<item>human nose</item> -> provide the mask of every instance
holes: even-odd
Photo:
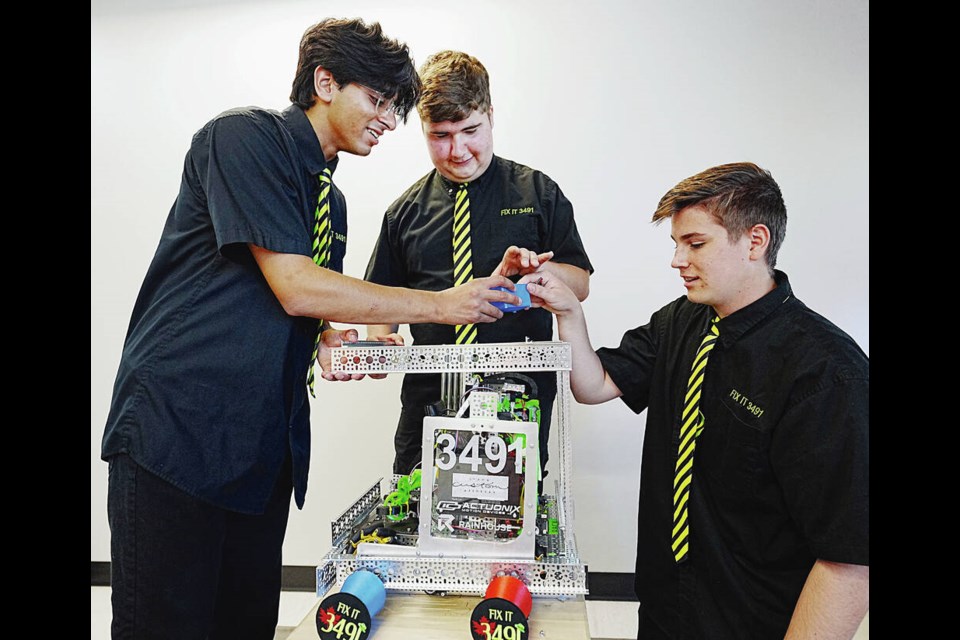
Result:
[[[671,263],[671,267],[679,269],[684,267],[688,265],[686,254],[686,252],[680,247],[675,248],[675,249]]]
[[[451,148],[451,153],[454,158],[459,160],[465,158],[467,154],[467,146],[464,140],[460,136],[454,135],[452,139]]]
[[[379,116],[379,121],[389,130],[395,130],[397,126],[397,118],[395,112],[391,109],[384,114]]]

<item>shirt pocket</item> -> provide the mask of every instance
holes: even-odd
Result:
[[[750,496],[756,491],[762,468],[762,444],[764,436],[763,431],[739,419],[736,413],[722,401],[711,406],[712,415],[704,415],[706,425],[698,438],[694,456],[694,474],[701,472],[715,481],[712,488],[719,494]]]
[[[543,247],[541,239],[541,223],[540,216],[535,212],[515,215],[495,215],[479,224],[472,238],[474,246],[474,261],[479,254],[486,260],[492,260],[491,270],[499,263],[507,247],[513,245],[540,253],[550,249]]]

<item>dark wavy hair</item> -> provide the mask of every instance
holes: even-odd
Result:
[[[780,189],[769,171],[749,162],[720,165],[707,169],[682,181],[671,189],[662,197],[651,221],[656,224],[690,206],[701,205],[710,210],[726,230],[730,240],[735,241],[754,225],[763,223],[770,231],[770,240],[766,255],[767,266],[771,269],[775,268],[778,252],[786,235],[787,211]]]
[[[310,108],[316,100],[313,77],[316,68],[320,65],[330,72],[337,83],[342,86],[355,82],[377,90],[388,99],[393,98],[398,118],[405,122],[420,96],[421,84],[407,45],[386,37],[379,23],[366,24],[362,19],[340,19],[328,18],[308,28],[303,35],[300,43],[297,69],[293,83],[290,100],[304,109]]]

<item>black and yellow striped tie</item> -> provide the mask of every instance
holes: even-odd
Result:
[[[716,316],[710,325],[710,329],[702,341],[692,365],[681,417],[680,438],[674,479],[672,549],[677,563],[687,560],[689,549],[689,536],[688,503],[692,478],[694,453],[696,440],[704,426],[704,419],[699,407],[704,374],[709,354],[714,347],[719,336],[718,322],[720,318]]]
[[[463,183],[457,191],[455,201],[453,229],[453,263],[454,287],[473,280],[470,214],[470,206],[467,191],[467,184]],[[477,337],[477,329],[474,323],[464,325],[455,325],[455,344],[469,344],[475,342]]]
[[[320,267],[327,267],[330,261],[333,236],[330,211],[329,194],[332,182],[330,168],[325,168],[319,177],[321,188],[315,213],[315,222],[312,247],[314,263]],[[323,322],[322,318],[318,324],[312,358],[307,377],[307,383],[311,396],[315,397],[314,384],[315,380],[314,369],[317,359]]]

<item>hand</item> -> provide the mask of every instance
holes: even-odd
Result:
[[[368,335],[366,340],[377,341],[383,341],[389,344],[403,346],[404,344],[404,340],[403,336],[397,333],[392,333],[381,336],[377,335]],[[368,374],[369,378],[374,379],[382,379],[386,378],[388,374]]]
[[[464,284],[439,292],[441,299],[440,322],[453,325],[493,322],[503,317],[503,311],[494,306],[491,302],[504,302],[517,305],[521,303],[520,298],[511,292],[516,287],[507,277],[496,275],[487,277],[475,279]],[[493,290],[493,287],[504,287],[510,291]]]
[[[526,283],[531,300],[531,308],[544,308],[557,315],[561,316],[581,309],[580,302],[574,292],[556,275],[548,272],[537,272],[525,276],[519,280],[518,284]]]
[[[353,374],[342,372],[331,373],[331,349],[342,346],[343,342],[355,342],[360,338],[356,329],[339,330],[335,329],[327,329],[322,333],[317,356],[317,361],[322,370],[321,376],[324,380],[333,381],[340,381],[359,380],[364,378],[364,374]]]
[[[544,263],[550,260],[555,255],[553,251],[538,254],[531,250],[514,246],[510,246],[505,252],[500,263],[491,275],[499,275],[508,277],[518,275],[525,275],[535,271]]]

